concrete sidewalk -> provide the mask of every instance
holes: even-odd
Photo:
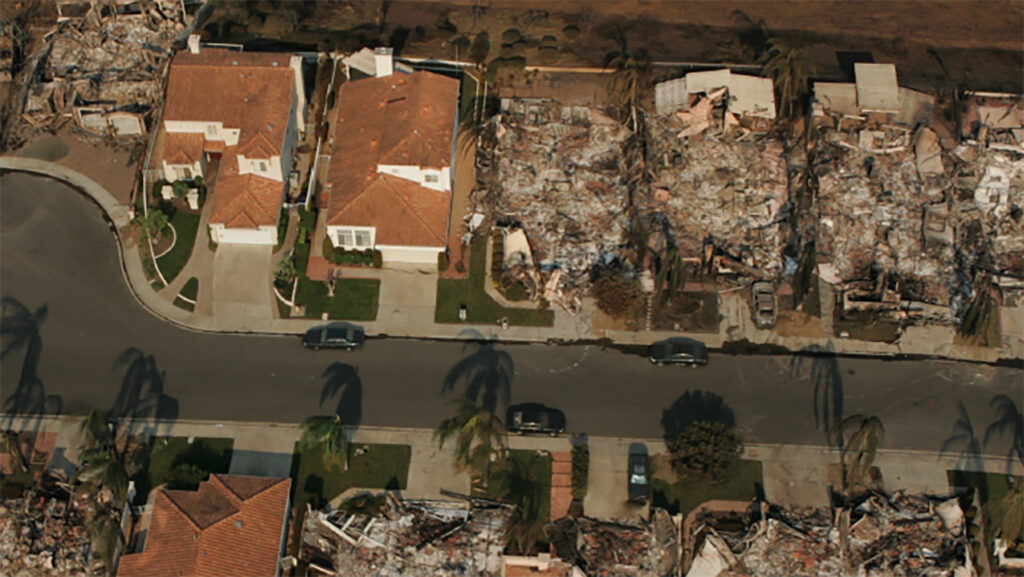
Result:
[[[183,420],[171,422],[137,422],[132,431],[171,436],[229,438],[234,440],[230,473],[286,477],[290,475],[292,453],[301,433],[298,425],[290,423],[219,422]],[[828,487],[838,485],[839,451],[833,448],[799,445],[773,445],[753,444],[746,446],[743,458],[762,462],[765,495],[768,501],[784,505],[827,506]],[[441,488],[467,494],[470,490],[470,480],[466,472],[455,470],[452,444],[439,450],[431,429],[358,427],[350,440],[355,448],[362,444],[391,444],[410,445],[411,453],[407,488],[402,494],[411,498],[439,498]],[[1003,457],[983,456],[968,458],[922,451],[901,451],[880,449],[874,464],[879,469],[884,486],[888,491],[904,490],[914,493],[944,494],[950,491],[948,471],[954,470],[1023,475],[1024,469],[1020,462]],[[590,458],[588,491],[584,503],[586,514],[599,518],[635,518],[647,516],[647,507],[627,503],[627,462],[630,445],[642,444],[653,458],[668,451],[661,439],[589,437]],[[80,417],[13,418],[11,429],[57,432],[55,455],[50,467],[73,473],[78,457]],[[572,450],[570,437],[511,436],[508,443],[511,449],[568,453]],[[7,421],[11,416],[0,414],[0,420]]]
[[[717,333],[687,333],[672,331],[639,331],[595,330],[591,321],[594,311],[593,301],[587,299],[581,312],[575,316],[556,308],[553,327],[531,327],[513,326],[503,329],[497,325],[443,324],[432,322],[432,316],[415,307],[416,314],[382,315],[378,321],[361,323],[368,334],[397,337],[447,339],[483,338],[509,342],[586,341],[606,339],[614,343],[630,345],[645,345],[670,337],[685,336],[704,341],[713,349],[731,341],[746,340],[752,343],[774,345],[794,352],[806,350],[838,354],[892,357],[901,355],[935,357],[991,363],[1004,359],[1024,359],[1024,308],[1003,309],[1004,341],[1002,348],[974,347],[957,344],[953,327],[909,327],[897,343],[892,344],[839,338],[783,336],[754,328],[747,302],[740,294],[733,292],[720,295],[720,310],[723,317]],[[119,244],[119,251],[126,280],[137,300],[155,315],[184,328],[198,331],[267,334],[300,334],[322,322],[318,320],[275,318],[272,306],[262,315],[207,315],[188,312],[173,305],[154,291],[146,277],[138,251]],[[118,204],[110,194],[94,181],[72,170],[56,164],[34,159],[6,156],[0,158],[0,170],[24,171],[60,179],[95,199],[119,229],[129,224],[128,207]],[[319,239],[314,238],[314,251]]]

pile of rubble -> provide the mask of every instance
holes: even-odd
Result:
[[[866,577],[897,576],[968,576],[974,574],[968,550],[964,514],[956,498],[940,500],[897,493],[893,497],[871,496],[850,512],[848,530],[840,531],[845,513],[838,510],[833,523],[828,510],[818,509],[775,511],[761,516],[749,525],[745,532],[717,531],[712,523],[696,525],[689,542],[695,544],[693,560],[686,575],[690,577],[812,577],[859,575]]]
[[[502,113],[494,118],[497,143],[494,152],[494,195],[475,199],[475,213],[493,214],[498,224],[519,225],[525,231],[534,259],[545,275],[556,269],[561,270],[557,284],[567,292],[588,285],[591,267],[603,257],[616,253],[626,237],[628,189],[621,176],[627,171],[622,149],[632,133],[615,120],[592,108],[562,105],[555,101],[540,99],[503,99]],[[494,199],[494,206],[483,206],[487,198]]]
[[[650,194],[641,199],[643,211],[648,214],[668,216],[670,242],[678,246],[682,255],[692,258],[701,257],[705,244],[713,244],[716,250],[747,268],[755,276],[772,277],[782,272],[781,255],[787,229],[780,224],[786,218],[789,190],[787,161],[782,142],[765,132],[753,132],[724,109],[725,95],[720,90],[714,99],[704,97],[688,110],[650,117],[648,121],[650,167],[654,180]]]
[[[578,518],[566,517],[546,526],[545,533],[556,555],[567,563],[579,568],[587,577],[603,577],[620,576],[651,577],[676,574],[679,555],[678,529],[675,521],[663,509],[653,509],[650,523],[630,524],[606,522],[584,517]]]
[[[901,318],[921,318],[932,321],[953,322],[962,315],[972,295],[983,287],[974,286],[979,269],[991,274],[1002,288],[1024,288],[1024,231],[1021,212],[1024,202],[1024,122],[1019,101],[1004,101],[1002,106],[970,104],[966,125],[972,127],[958,146],[949,128],[932,113],[934,98],[901,88],[891,90],[895,105],[890,112],[862,111],[849,102],[818,96],[814,119],[817,137],[811,154],[811,170],[817,182],[816,215],[802,223],[806,238],[814,239],[819,258],[819,275],[842,291],[844,310],[870,308]]]
[[[27,62],[19,115],[22,120],[7,138],[8,147],[15,147],[41,131],[55,129],[72,118],[81,127],[98,135],[109,134],[135,136],[145,133],[146,115],[160,104],[162,97],[162,83],[175,43],[186,30],[180,2],[174,0],[158,0],[154,2],[138,3],[138,12],[126,13],[107,12],[98,4],[83,17],[62,20]]]
[[[370,515],[332,511],[307,511],[304,522],[300,558],[309,564],[310,575],[393,576],[425,576],[500,575],[506,527],[513,510],[506,506],[485,507],[473,506],[467,501],[401,500],[388,493],[382,515]]]
[[[12,577],[24,577],[40,575],[65,576],[93,575],[88,536],[83,525],[84,507],[79,503],[72,501],[69,493],[61,490],[47,490],[36,488],[25,492],[21,498],[0,499],[0,574]]]

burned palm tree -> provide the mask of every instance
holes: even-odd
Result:
[[[831,444],[840,447],[844,490],[848,498],[855,496],[867,488],[871,470],[879,446],[884,442],[885,430],[881,420],[876,416],[852,415],[835,424],[830,432]]]
[[[786,40],[776,37],[768,39],[768,48],[757,61],[764,66],[764,72],[773,79],[777,97],[780,105],[780,112],[782,116],[792,119],[799,110],[795,105],[801,102],[808,93],[809,79],[813,71],[813,66],[803,49]]]
[[[637,132],[639,128],[640,101],[649,83],[650,57],[646,50],[640,49],[630,50],[624,37],[620,33],[620,49],[609,54],[605,60],[605,69],[613,69],[613,79],[611,87],[611,92],[620,116],[620,121],[627,125],[633,132]]]

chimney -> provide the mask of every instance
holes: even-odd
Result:
[[[385,77],[393,74],[393,49],[389,47],[379,47],[374,49],[374,56],[376,67],[376,77]]]
[[[198,54],[200,51],[200,36],[197,34],[190,34],[187,40],[187,45],[190,53],[194,54]]]

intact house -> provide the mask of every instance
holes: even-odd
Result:
[[[327,174],[326,196],[321,198],[321,208],[326,207],[327,234],[336,250],[379,250],[385,263],[437,264],[439,254],[446,252],[451,207],[458,118],[459,80],[429,72],[394,73],[389,51],[378,49],[377,76],[348,82],[341,87],[337,96],[337,114],[334,126],[333,150]]]
[[[213,474],[194,491],[157,489],[152,506],[136,523],[126,553],[119,558],[117,577],[160,577],[174,575],[193,575],[197,576],[232,575],[275,577],[279,576],[289,518],[291,479],[283,478]]]
[[[292,169],[296,135],[304,130],[305,100],[300,56],[282,54],[241,52],[200,46],[196,35],[189,38],[189,49],[176,55],[170,67],[163,118],[164,142],[162,160],[163,175],[166,181],[204,179],[213,193],[209,223],[211,238],[218,243],[275,245],[277,238],[276,229],[289,175]]]

